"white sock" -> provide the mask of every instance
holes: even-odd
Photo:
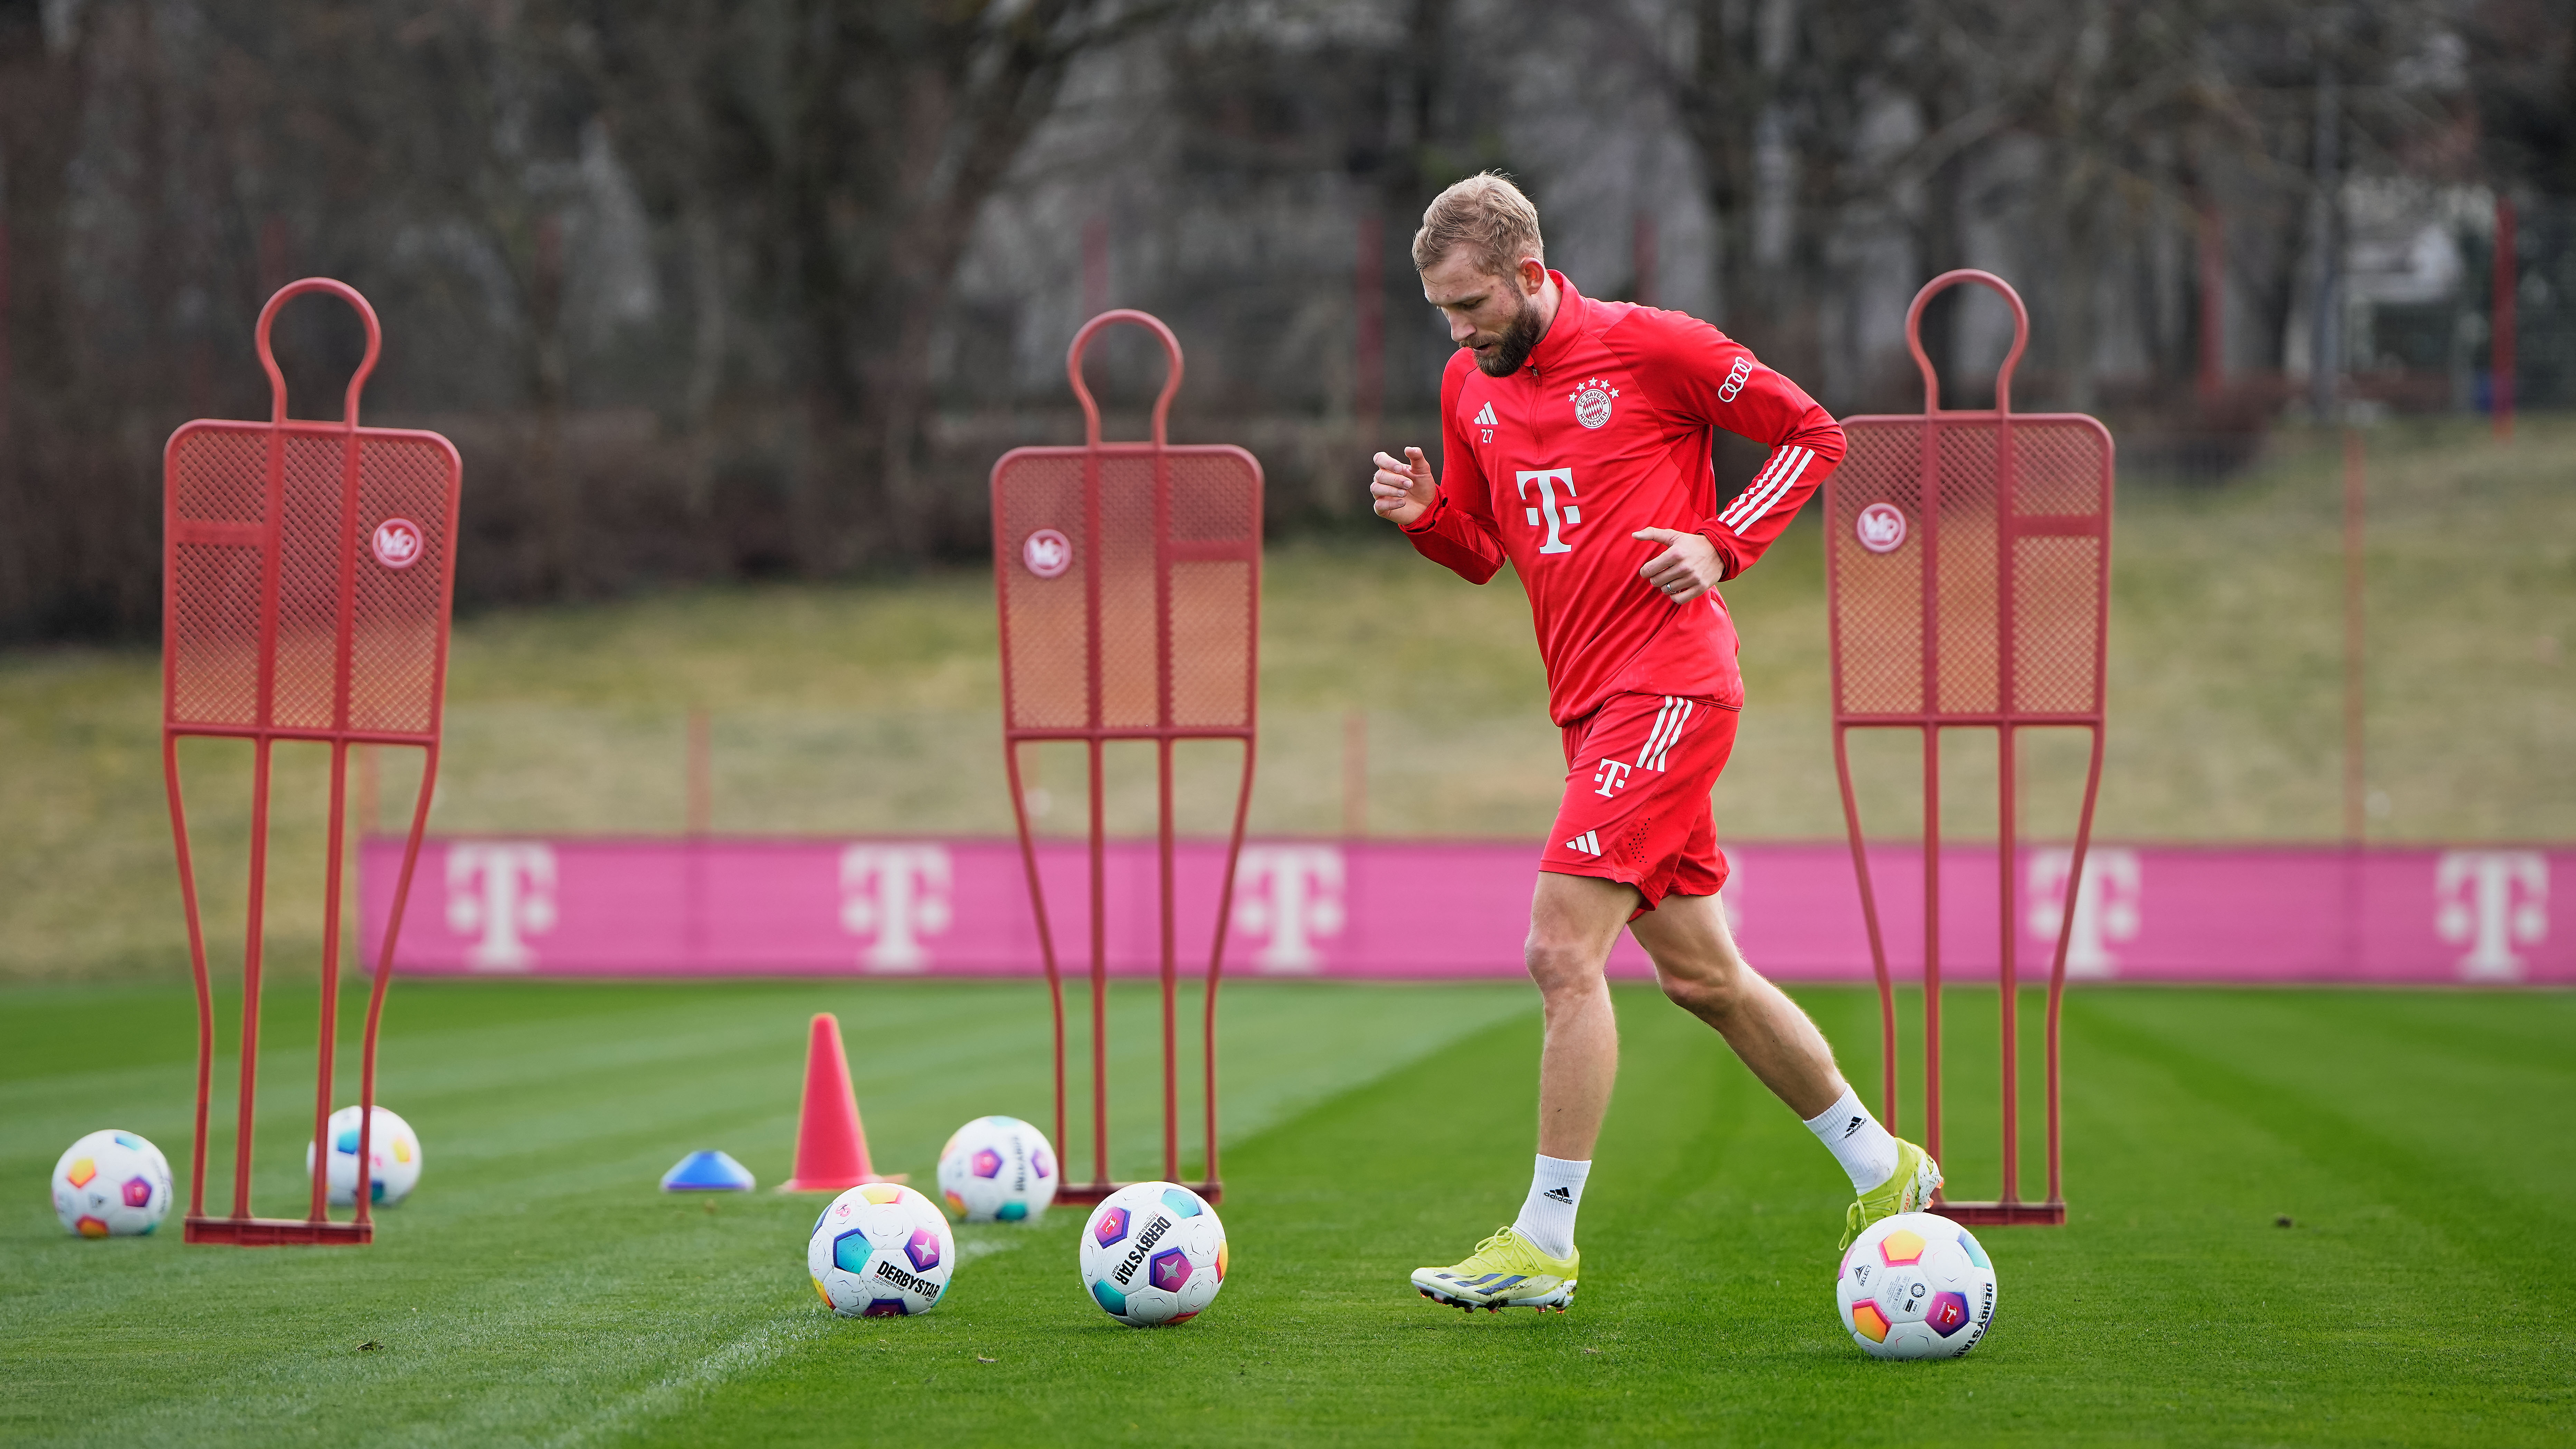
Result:
[[[1859,1100],[1855,1091],[1848,1087],[1840,1099],[1823,1113],[1804,1123],[1829,1149],[1851,1179],[1855,1192],[1865,1192],[1882,1184],[1896,1171],[1900,1156],[1897,1142]]]
[[[1533,1181],[1513,1229],[1547,1256],[1561,1259],[1572,1255],[1578,1207],[1591,1164],[1539,1155],[1535,1159]]]

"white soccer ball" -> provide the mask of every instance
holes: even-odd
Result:
[[[1843,1325],[1860,1347],[1875,1357],[1897,1359],[1962,1357],[1977,1345],[1990,1325],[1996,1304],[1997,1278],[1990,1259],[1972,1234],[1955,1222],[1935,1214],[1909,1213],[1892,1216],[1868,1227],[1844,1254],[1838,1271],[1836,1298]]]
[[[417,1185],[422,1169],[422,1154],[418,1137],[401,1117],[385,1107],[376,1106],[369,1136],[370,1171],[369,1178],[370,1202],[387,1207],[401,1203]],[[327,1135],[330,1141],[328,1202],[339,1207],[355,1204],[356,1160],[359,1145],[360,1107],[352,1106],[335,1111],[328,1120]],[[308,1141],[305,1167],[309,1178],[314,1171],[315,1147]]]
[[[1113,1191],[1092,1212],[1079,1242],[1079,1266],[1084,1287],[1103,1310],[1122,1323],[1136,1328],[1184,1322],[1205,1309],[1221,1289],[1228,1266],[1228,1245],[1222,1224],[1209,1204],[1191,1189],[1166,1182],[1144,1182]]]
[[[845,1316],[904,1316],[930,1312],[944,1297],[956,1259],[954,1240],[946,1215],[922,1193],[901,1184],[875,1183],[847,1189],[821,1212],[808,1242],[808,1269],[818,1294],[835,1313]]]
[[[64,1230],[86,1237],[132,1236],[152,1233],[168,1213],[173,1197],[172,1176],[161,1150],[140,1135],[119,1130],[101,1130],[81,1137],[60,1157],[52,1175],[52,1197]]]
[[[938,1187],[953,1212],[968,1222],[1037,1220],[1050,1205],[1058,1185],[1058,1166],[1047,1139],[1035,1126],[1016,1118],[996,1115],[979,1118],[958,1129],[941,1152],[937,1170]]]

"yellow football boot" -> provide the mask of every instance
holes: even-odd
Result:
[[[1480,1307],[1496,1313],[1507,1307],[1529,1307],[1562,1312],[1570,1304],[1578,1285],[1579,1249],[1563,1259],[1551,1258],[1507,1226],[1482,1241],[1468,1258],[1452,1267],[1420,1267],[1411,1276],[1411,1283],[1428,1299],[1471,1312]]]

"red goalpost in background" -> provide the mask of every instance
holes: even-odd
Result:
[[[358,1189],[353,1221],[327,1217],[327,1124],[332,1111],[349,753],[354,744],[418,746],[425,760],[390,918],[379,952],[362,1034],[358,1158],[362,1179],[370,1160],[377,1034],[393,956],[437,772],[461,466],[455,447],[436,433],[359,426],[359,396],[382,350],[379,320],[360,293],[338,281],[311,277],[280,288],[259,313],[255,346],[273,393],[269,422],[197,420],[178,427],[165,446],[164,672],[163,760],[198,1008],[197,1100],[185,1242],[258,1245],[371,1242],[370,1193]],[[251,1191],[272,762],[278,743],[324,744],[329,749],[329,798],[313,1141],[317,1149],[305,1219],[254,1218]],[[243,740],[253,748],[238,1108],[231,1213],[209,1217],[205,1208],[215,1011],[179,767],[178,742],[187,736]],[[289,420],[286,384],[271,347],[272,322],[285,302],[308,292],[336,296],[359,313],[367,339],[337,423]]]
[[[1989,272],[1958,269],[1932,279],[1911,302],[1905,336],[1925,383],[1923,413],[1847,418],[1848,455],[1824,487],[1836,767],[1881,1005],[1885,1125],[1899,1130],[1898,1037],[1894,991],[1846,747],[1853,728],[1916,729],[1923,740],[1924,1147],[1942,1155],[1940,869],[1940,730],[1991,727],[1998,735],[2001,1114],[2001,1194],[1991,1202],[1936,1201],[1935,1209],[1968,1224],[2062,1223],[2059,1024],[2068,950],[2103,764],[2104,680],[2113,472],[2113,440],[2090,415],[2013,413],[2009,385],[2028,338],[2028,313],[2012,287]],[[2046,1199],[2030,1203],[2019,1196],[2016,732],[2035,726],[2084,728],[2090,735],[2089,767],[2064,890],[2045,1007]],[[1993,409],[1945,410],[1919,328],[1926,305],[1939,292],[1972,281],[1995,289],[2013,312],[2014,338],[1997,374]]]
[[[1221,1201],[1217,1135],[1216,998],[1253,776],[1257,687],[1256,655],[1262,530],[1262,474],[1257,460],[1241,447],[1169,444],[1166,418],[1183,376],[1182,352],[1172,330],[1147,313],[1119,308],[1096,316],[1079,331],[1068,352],[1068,375],[1086,420],[1083,446],[1015,448],[995,464],[991,486],[1008,781],[1053,1011],[1055,1142],[1066,1153],[1066,1051],[1063,988],[1022,778],[1021,747],[1039,741],[1081,742],[1087,749],[1092,1177],[1081,1183],[1065,1171],[1059,1200],[1093,1204],[1113,1190],[1108,1143],[1105,746],[1114,741],[1151,742],[1156,756],[1164,1177],[1180,1181],[1173,745],[1180,740],[1240,740],[1242,768],[1206,974],[1203,1022],[1205,1179],[1190,1185],[1211,1203]],[[1099,410],[1081,372],[1085,352],[1099,332],[1118,324],[1143,327],[1161,342],[1169,372],[1153,407],[1148,442],[1103,442]]]

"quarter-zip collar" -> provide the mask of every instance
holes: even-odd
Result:
[[[1540,342],[1534,347],[1524,369],[1532,374],[1534,380],[1543,381],[1547,375],[1560,369],[1578,345],[1580,337],[1589,330],[1588,302],[1561,272],[1550,268],[1548,275],[1559,289],[1560,301],[1556,315]]]

